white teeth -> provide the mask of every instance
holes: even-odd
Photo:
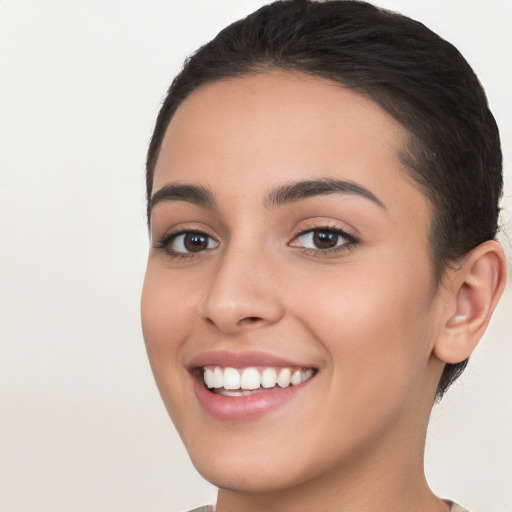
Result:
[[[234,368],[228,367],[224,369],[224,388],[230,390],[240,389],[240,373]]]
[[[301,371],[299,370],[295,370],[297,371],[294,371],[291,377],[291,384],[293,385],[297,385],[301,383],[302,382],[302,378]]]
[[[238,369],[231,367],[209,366],[203,368],[203,377],[206,387],[212,389],[219,389],[223,388],[222,394],[230,396],[244,396],[260,388],[269,389],[276,387],[285,388],[298,385],[310,379],[314,374],[314,369],[293,369],[289,367],[277,368],[270,367],[260,370],[254,367],[250,367],[242,369]]]
[[[276,371],[272,368],[267,368],[262,372],[261,379],[261,384],[263,388],[271,388],[275,386],[277,382],[277,375]]]
[[[211,368],[206,368],[204,372],[204,379],[205,383],[208,388],[212,388],[215,387],[214,384],[214,370]]]
[[[245,390],[254,390],[260,388],[260,374],[256,368],[245,368],[242,373],[240,383],[240,387]]]
[[[278,374],[277,383],[279,387],[284,388],[290,386],[291,380],[291,372],[290,368],[282,368]]]
[[[301,372],[301,378],[303,382],[310,379],[314,374],[314,370],[312,369],[308,369],[308,370]]]
[[[224,374],[223,370],[219,367],[215,367],[214,369],[213,378],[213,388],[222,388],[224,384]]]

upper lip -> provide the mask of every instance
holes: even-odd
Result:
[[[262,352],[254,351],[235,352],[222,350],[224,351],[209,351],[201,353],[191,359],[186,366],[190,370],[201,367],[208,366],[217,366],[239,368],[252,367],[256,366],[273,367],[314,368],[311,365],[285,359],[275,355]]]

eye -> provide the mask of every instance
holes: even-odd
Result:
[[[179,233],[171,234],[165,237],[159,242],[158,247],[164,250],[172,256],[184,256],[198,253],[218,247],[220,243],[205,233],[197,231],[188,231]]]
[[[293,240],[290,244],[293,247],[300,247],[311,250],[326,252],[334,250],[341,247],[354,245],[357,241],[354,237],[339,229],[328,228],[324,229],[313,229],[303,232]]]

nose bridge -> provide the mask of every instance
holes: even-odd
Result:
[[[239,240],[229,244],[219,256],[219,264],[211,276],[203,305],[203,315],[206,320],[214,324],[221,330],[227,333],[258,325],[275,323],[282,317],[283,309],[278,293],[278,285],[276,278],[275,263],[268,252],[248,241]]]

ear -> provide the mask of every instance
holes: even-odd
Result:
[[[447,302],[440,334],[436,340],[433,353],[437,358],[446,363],[457,363],[467,359],[476,347],[485,331],[505,286],[507,270],[506,259],[501,245],[495,241],[488,241],[478,246],[467,254],[456,269],[448,270],[443,284],[447,293]]]

